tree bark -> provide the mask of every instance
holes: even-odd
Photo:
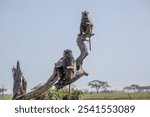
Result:
[[[78,35],[78,37],[76,41],[78,46],[80,50],[80,55],[76,60],[77,70],[82,69],[81,66],[82,68],[83,61],[88,54],[87,48],[84,42],[85,40],[86,42],[86,36],[82,35]]]
[[[54,66],[54,70],[53,73],[49,79],[48,79],[46,83],[37,89],[35,90],[20,96],[17,98],[15,99],[20,100],[27,100],[34,99],[38,97],[39,97],[39,95],[46,91],[53,86],[53,85],[58,79],[57,71],[55,67]]]
[[[20,67],[20,65],[19,61],[17,61],[17,64],[16,69],[14,66],[13,69],[12,68],[14,82],[13,87],[13,99],[12,97],[13,100],[16,99],[21,95],[25,94],[26,93],[27,83],[25,79],[22,74]]]

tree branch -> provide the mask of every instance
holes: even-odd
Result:
[[[24,100],[28,100],[33,99],[37,97],[41,94],[46,91],[53,86],[53,85],[58,79],[57,71],[55,67],[54,66],[54,70],[53,73],[49,79],[48,79],[46,83],[37,89],[35,90],[20,96],[15,99],[18,100],[22,100],[20,99]]]

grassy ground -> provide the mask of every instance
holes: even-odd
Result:
[[[150,100],[150,92],[146,92],[136,93],[129,93],[121,92],[117,92],[115,93],[96,93],[88,94],[84,94],[83,100]]]
[[[150,100],[150,92],[133,93],[118,92],[114,93],[93,93],[89,94],[88,92],[88,94],[84,94],[83,99],[84,100]],[[11,100],[11,96],[10,95],[6,95],[2,98],[1,96],[0,99],[1,100]]]
[[[4,97],[0,97],[0,100],[11,100],[11,96],[9,95],[5,95]]]

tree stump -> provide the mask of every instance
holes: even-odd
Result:
[[[24,77],[23,76],[22,71],[21,73],[20,65],[19,61],[17,61],[17,65],[15,69],[15,67],[12,68],[14,83],[13,84],[13,99],[12,97],[13,100],[18,98],[20,96],[26,93],[27,83]]]

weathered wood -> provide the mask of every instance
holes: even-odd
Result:
[[[86,57],[87,55],[88,57],[88,53],[87,48],[84,42],[87,41],[86,38],[86,36],[84,35],[80,35],[79,33],[77,40],[76,41],[80,51],[80,55],[76,60],[77,71],[78,70],[80,70],[82,66],[83,62],[83,61]]]
[[[84,76],[88,76],[88,73],[87,73],[83,70],[76,72],[75,76],[69,81],[67,82],[62,83],[64,84],[58,85],[56,82],[55,86],[57,90],[58,88],[58,90],[63,88],[64,87],[73,83],[78,80],[83,76],[86,75]]]
[[[48,79],[46,83],[37,89],[28,93],[22,95],[15,99],[20,100],[28,100],[33,99],[39,97],[39,95],[40,95],[46,91],[51,87],[52,87],[54,83],[58,80],[58,77],[56,67],[54,67],[54,69],[53,73],[49,79]]]
[[[15,69],[15,67],[12,68],[14,83],[13,84],[13,99],[12,97],[13,100],[18,98],[20,96],[26,93],[27,83],[24,77],[23,76],[22,71],[21,73],[20,65],[19,61],[17,61],[17,65]]]

